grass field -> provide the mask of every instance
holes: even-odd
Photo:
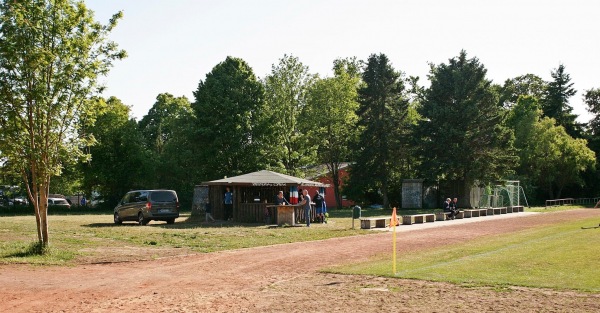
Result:
[[[598,225],[596,218],[547,227],[542,227],[500,236],[481,238],[461,244],[432,249],[410,254],[397,256],[397,273],[392,273],[392,254],[380,256],[368,262],[329,269],[327,271],[336,273],[373,275],[434,281],[444,281],[467,285],[479,285],[492,286],[500,289],[504,286],[521,286],[576,290],[590,292],[600,292],[600,273],[598,269],[600,240],[600,229],[582,229],[582,227]]]
[[[35,254],[37,238],[35,217],[31,215],[17,215],[0,217],[0,263],[26,263],[46,265],[66,265],[92,261],[96,258],[104,262],[154,258],[172,254],[201,253],[322,239],[372,233],[361,229],[359,221],[355,219],[355,229],[352,229],[351,213],[344,211],[332,213],[328,225],[313,224],[311,228],[303,227],[274,227],[258,224],[239,224],[228,222],[204,223],[203,218],[192,218],[187,214],[182,214],[175,224],[169,225],[163,222],[152,222],[146,226],[141,227],[134,223],[126,223],[116,226],[112,221],[112,214],[80,214],[82,213],[49,215],[50,248],[47,254],[41,255]],[[112,250],[116,259],[111,259],[107,254]],[[143,254],[135,251],[146,250]],[[164,249],[172,249],[167,254]]]

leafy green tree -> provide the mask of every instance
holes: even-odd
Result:
[[[359,89],[359,101],[360,105],[357,111],[359,119],[358,124],[362,129],[357,146],[355,164],[351,167],[349,186],[356,191],[360,189],[364,193],[380,193],[385,207],[389,206],[389,196],[391,179],[399,172],[399,161],[403,159],[403,146],[409,142],[408,111],[408,103],[402,74],[394,70],[385,54],[372,54],[369,58],[362,76],[364,85]]]
[[[94,20],[92,11],[88,10],[82,1],[60,0],[13,1],[3,0],[0,5],[0,125],[3,134],[0,138],[0,151],[17,167],[26,184],[29,198],[34,206],[40,247],[45,249],[49,243],[47,212],[47,199],[51,177],[60,175],[64,160],[83,157],[80,147],[86,144],[85,137],[78,134],[79,118],[92,119],[91,103],[86,99],[98,89],[97,77],[106,74],[114,61],[125,56],[125,52],[120,50],[114,42],[108,40],[108,35],[121,17],[121,13],[115,14],[105,26]]]
[[[503,107],[510,108],[515,105],[520,95],[521,96],[531,96],[539,99],[543,98],[547,87],[547,83],[543,79],[536,75],[532,74],[527,74],[506,80],[500,91],[500,102]]]
[[[596,156],[596,163],[599,162],[598,157],[600,157],[600,88],[592,88],[592,89],[585,91],[583,98],[584,102],[587,106],[587,110],[592,114],[592,118],[588,123],[586,129],[586,138],[588,141],[588,145],[591,150],[595,152]],[[588,172],[585,179],[588,190],[583,190],[587,195],[592,194],[598,194],[600,191],[600,171],[597,167],[596,170]]]
[[[487,71],[477,58],[468,59],[465,51],[461,51],[460,55],[449,60],[449,64],[432,65],[429,77],[431,85],[425,92],[419,112],[422,117],[416,129],[417,137],[420,141],[420,155],[422,159],[422,172],[426,178],[435,181],[463,181],[467,191],[477,180],[484,183],[501,179],[511,172],[517,162],[512,145],[512,134],[510,130],[502,126],[502,109],[498,104],[498,99],[491,87],[491,83],[485,76]]]
[[[338,61],[334,66],[341,66],[336,69],[336,76],[331,78],[317,79],[309,89],[307,95],[306,115],[312,125],[307,135],[318,148],[317,159],[319,163],[326,164],[329,172],[329,178],[333,184],[334,194],[338,208],[342,202],[340,188],[341,181],[340,174],[340,168],[343,162],[347,162],[352,154],[351,145],[356,139],[358,134],[357,123],[358,95],[357,90],[360,80],[359,73],[353,70],[355,62],[348,62],[350,69],[346,66],[342,66]]]
[[[582,125],[576,122],[577,115],[572,113],[573,108],[569,104],[569,98],[576,94],[577,91],[572,87],[574,85],[571,81],[570,75],[565,72],[565,66],[561,63],[558,68],[551,72],[552,79],[548,84],[541,102],[544,115],[556,120],[557,124],[563,126],[569,135],[575,138],[581,138],[583,133],[582,129]]]
[[[159,178],[157,187],[176,190],[182,207],[191,207],[194,186],[208,178],[204,176],[204,160],[198,157],[203,154],[203,145],[198,145],[196,132],[198,123],[195,115],[186,113],[179,116],[175,119],[170,120],[169,126],[171,137],[166,143],[160,158],[160,163],[157,168],[156,173]]]
[[[95,124],[87,129],[94,138],[95,144],[88,148],[92,159],[80,165],[83,173],[83,187],[88,195],[93,191],[97,191],[105,202],[111,206],[116,204],[127,191],[140,188],[155,188],[154,169],[156,165],[151,156],[150,151],[146,148],[144,139],[136,121],[130,117],[130,108],[113,96],[106,101],[98,99],[96,103],[98,114]]]
[[[568,135],[562,126],[557,126],[552,118],[542,117],[542,112],[536,98],[530,97],[520,97],[517,103],[510,112],[506,121],[507,125],[513,128],[515,133],[515,146],[519,159],[519,165],[516,172],[518,178],[525,181],[526,186],[530,184],[542,189],[547,197],[553,199],[561,197],[562,192],[565,187],[574,184],[580,185],[584,183],[582,177],[583,172],[595,166],[595,154],[587,146],[587,141],[583,139],[575,139]]]
[[[588,111],[593,115],[592,119],[588,122],[588,128],[592,136],[600,136],[600,88],[592,88],[592,89],[585,91],[584,97],[584,101],[588,108]]]
[[[227,57],[225,61],[218,64],[206,75],[206,79],[200,82],[198,88],[194,93],[196,101],[192,105],[197,117],[197,144],[202,145],[197,158],[203,161],[204,179],[212,179],[227,176],[233,176],[265,168],[260,131],[263,121],[261,113],[264,105],[264,87],[256,78],[252,70],[246,62],[239,58]]]
[[[183,146],[187,142],[180,139],[188,139],[194,129],[185,128],[188,132],[182,133],[181,129],[193,115],[190,103],[186,97],[175,97],[169,93],[158,94],[155,103],[146,115],[142,119],[139,123],[139,127],[145,138],[148,148],[152,153],[155,167],[153,170],[154,176],[152,182],[157,188],[176,189],[174,185],[181,186],[180,182],[193,183],[189,181],[190,177],[186,171],[190,169],[180,167],[177,161],[183,161],[192,147],[187,146],[188,150],[184,151]],[[179,145],[169,145],[174,139]],[[171,147],[167,151],[167,146]]]
[[[300,118],[306,105],[307,92],[316,77],[310,74],[308,67],[303,65],[296,57],[284,55],[277,66],[272,66],[271,74],[266,77],[264,82],[266,101],[265,117],[269,122],[269,131],[265,139],[272,148],[268,157],[271,168],[285,172],[291,175],[302,175],[301,167],[313,164],[315,159],[315,148],[305,133],[312,125],[311,121],[306,118]]]
[[[177,98],[168,93],[163,93],[158,95],[154,104],[147,114],[139,121],[139,126],[147,141],[150,148],[159,154],[161,154],[165,145],[172,137],[172,132],[171,128],[177,125],[172,122],[184,115],[188,115],[192,113],[191,105],[188,99],[184,96]]]

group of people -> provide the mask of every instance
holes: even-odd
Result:
[[[317,222],[322,223],[327,223],[327,216],[326,218],[327,211],[326,204],[324,196],[317,191],[312,200],[306,189],[300,189],[299,201],[298,205],[302,206],[304,209],[304,218],[306,222],[307,227],[310,227],[311,220],[310,213],[312,209],[311,205],[311,201],[314,201],[316,214],[315,218]],[[278,196],[283,196],[283,191],[280,191]]]
[[[316,212],[316,221],[322,223],[327,223],[327,210],[324,196],[317,191],[312,200],[315,204]],[[308,190],[304,189],[305,190],[300,189],[299,203],[297,204],[304,208],[305,218],[307,227],[310,227],[311,198],[308,194]],[[233,194],[228,186],[226,189],[224,196],[225,220],[231,220],[233,217]],[[205,210],[205,218],[206,222],[216,222],[212,214],[212,208],[207,198],[204,206]],[[274,203],[277,205],[290,205],[290,203],[285,199],[283,191],[279,191],[275,198]]]
[[[456,197],[452,199],[448,198],[447,198],[443,206],[444,212],[451,212],[448,216],[449,219],[454,220],[459,211],[458,208],[457,203],[457,199]]]

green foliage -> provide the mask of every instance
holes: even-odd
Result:
[[[562,126],[556,126],[554,120],[546,117],[541,118],[542,113],[536,99],[531,97],[520,97],[516,104],[511,110],[507,119],[507,125],[513,129],[515,134],[515,147],[520,160],[516,175],[526,183],[531,182],[544,190],[549,199],[560,198],[562,190],[570,184],[583,184],[581,173],[595,166],[595,154],[587,146],[587,142],[583,139],[575,139],[568,135]]]
[[[122,13],[115,14],[107,25],[102,25],[94,20],[92,11],[88,10],[82,2],[64,0],[48,1],[4,1],[0,2],[0,124],[2,131],[0,138],[0,151],[20,173],[27,186],[30,198],[34,204],[38,229],[38,239],[45,245],[49,244],[48,233],[46,199],[51,177],[61,174],[62,166],[74,159],[85,158],[81,147],[89,144],[89,140],[81,127],[94,119],[92,105],[87,98],[98,90],[98,77],[107,73],[111,67],[113,61],[123,58],[126,53],[107,37],[116,24]]]
[[[307,95],[307,104],[305,110],[305,115],[312,125],[307,130],[307,135],[318,150],[316,159],[318,163],[327,165],[329,171],[330,179],[333,183],[336,202],[341,207],[341,194],[340,190],[341,180],[339,172],[341,163],[348,161],[352,156],[351,145],[356,139],[358,134],[356,109],[358,109],[357,90],[360,80],[358,73],[354,72],[354,65],[347,70],[340,62],[335,62],[336,70],[336,76],[332,78],[317,79],[309,89]],[[348,64],[357,64],[349,62]]]
[[[360,134],[356,149],[355,162],[350,171],[351,175],[347,192],[353,194],[353,198],[358,200],[377,201],[376,199],[369,199],[357,197],[357,195],[370,194],[374,196],[380,194],[384,207],[389,207],[389,195],[398,193],[392,191],[391,187],[394,181],[398,180],[406,169],[402,163],[410,158],[409,148],[410,122],[408,118],[409,105],[402,73],[394,70],[385,54],[373,55],[369,58],[362,76],[363,84],[359,90],[359,98],[360,106],[357,112],[359,119]]]
[[[511,172],[517,162],[512,145],[512,132],[502,125],[503,117],[503,110],[498,104],[498,99],[485,75],[487,71],[477,58],[467,59],[466,51],[461,51],[460,55],[449,60],[449,64],[432,65],[430,77],[431,85],[425,92],[421,105],[418,109],[422,117],[416,129],[416,139],[420,142],[421,171],[427,179],[434,181],[441,180],[459,180],[470,186],[476,181],[487,182],[501,179]]]
[[[151,171],[153,175],[146,183],[146,188],[159,188],[176,190],[180,195],[180,200],[183,205],[190,205],[193,186],[195,185],[199,166],[198,159],[194,152],[199,148],[193,143],[196,127],[196,119],[190,103],[186,97],[175,97],[169,93],[158,94],[154,105],[138,124],[146,143],[146,148],[150,151],[153,167]]]
[[[545,91],[547,87],[547,83],[538,76],[533,74],[527,74],[525,75],[519,76],[512,79],[507,79],[500,90],[500,104],[506,108],[510,108],[516,104],[519,97],[522,96],[531,96],[539,100],[543,98]]]
[[[225,61],[218,64],[206,75],[206,79],[200,82],[197,89],[194,93],[196,100],[192,106],[196,114],[197,120],[196,130],[197,138],[196,143],[199,147],[197,158],[203,161],[202,171],[202,179],[213,179],[242,174],[266,168],[262,154],[264,146],[261,136],[265,121],[262,114],[264,105],[264,87],[256,78],[252,70],[245,61],[238,58],[227,57]]]
[[[572,113],[573,109],[569,104],[569,98],[576,94],[577,92],[573,87],[573,83],[571,82],[570,75],[565,72],[565,66],[561,63],[556,70],[552,71],[551,75],[554,80],[549,82],[546,88],[542,101],[542,108],[544,115],[555,120],[556,120],[557,125],[563,126],[569,135],[575,138],[582,138],[582,125],[576,122],[577,115]]]
[[[596,137],[600,135],[600,88],[593,88],[586,91],[584,95],[584,101],[587,106],[588,110],[593,116],[588,125],[589,130],[592,136]],[[599,151],[598,149],[594,151]]]
[[[87,129],[94,137],[97,143],[89,148],[89,152],[92,156],[91,160],[81,165],[81,169],[83,173],[83,186],[87,194],[91,194],[91,191],[97,191],[106,202],[114,205],[127,191],[138,188],[153,188],[147,185],[155,181],[153,171],[156,165],[151,157],[151,153],[145,146],[145,141],[136,122],[129,115],[130,109],[117,98],[111,97],[106,102],[102,99],[97,99],[97,108],[100,112],[94,125]]]
[[[306,133],[313,125],[311,120],[304,112],[306,105],[307,92],[316,77],[310,74],[308,67],[304,66],[296,57],[285,55],[277,65],[272,66],[271,74],[266,77],[264,82],[266,102],[265,117],[269,123],[268,130],[265,134],[265,142],[271,147],[267,157],[272,169],[296,176],[304,176],[301,167],[313,164],[315,160],[316,146],[312,143]]]

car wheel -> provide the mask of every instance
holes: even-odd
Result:
[[[141,226],[146,225],[149,221],[146,219],[144,217],[142,213],[138,213],[138,224]]]
[[[174,218],[172,219],[168,219],[166,220],[167,224],[174,224],[175,220]]]
[[[122,224],[122,221],[119,216],[118,213],[115,213],[114,216],[114,223],[117,224]]]

